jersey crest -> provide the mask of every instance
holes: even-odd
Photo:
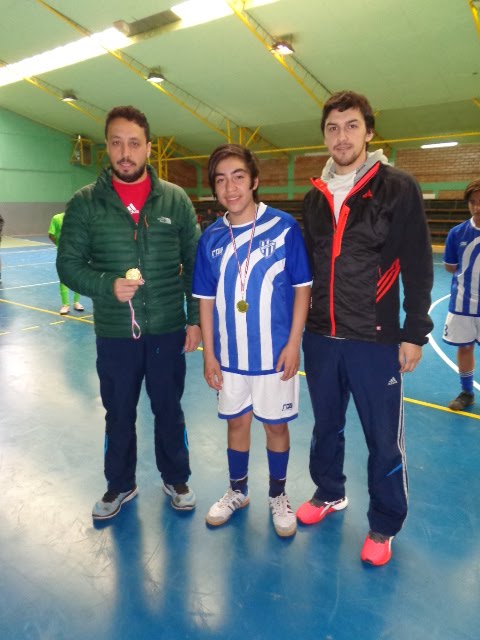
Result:
[[[263,257],[267,258],[271,256],[275,251],[276,247],[276,243],[274,240],[266,239],[265,240],[261,240],[259,243],[259,249]]]

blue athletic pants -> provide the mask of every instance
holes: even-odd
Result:
[[[142,335],[139,340],[97,337],[97,365],[102,401],[106,410],[105,473],[109,489],[120,492],[128,491],[134,487],[137,457],[136,424],[137,406],[143,380],[144,378],[154,417],[154,430],[155,452],[157,467],[165,483],[174,484],[186,482],[190,476],[189,457],[184,415],[181,406],[186,370],[184,350],[185,330],[172,333],[160,335]]]
[[[352,394],[364,433],[368,449],[368,486],[370,498],[368,517],[371,530],[390,536],[395,535],[401,528],[407,514],[408,483],[406,465],[404,435],[403,386],[402,376],[399,372],[398,345],[386,345],[360,341],[329,338],[305,331],[303,341],[305,369],[315,419],[310,454],[310,474],[317,487],[315,497],[322,501],[332,501],[345,497],[345,476],[343,472],[345,445],[344,433],[347,407]]]

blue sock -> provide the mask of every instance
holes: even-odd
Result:
[[[271,497],[276,497],[284,493],[285,489],[288,462],[289,458],[289,450],[282,452],[273,452],[267,448],[267,454],[270,478],[269,495]]]
[[[473,385],[474,371],[469,371],[471,372],[460,373],[460,377],[461,385],[462,390],[468,393],[473,393]]]
[[[235,491],[239,491],[245,495],[248,495],[248,473],[249,451],[243,452],[228,448],[227,453],[230,481],[231,488]]]

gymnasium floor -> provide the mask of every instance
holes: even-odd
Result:
[[[393,560],[381,569],[363,565],[358,557],[367,529],[366,450],[356,414],[352,406],[347,427],[348,509],[311,528],[300,527],[294,539],[282,540],[273,531],[267,504],[267,468],[263,428],[254,424],[250,471],[251,505],[215,531],[205,527],[204,516],[212,502],[222,495],[227,485],[225,425],[216,418],[214,394],[203,381],[201,351],[188,355],[188,376],[184,404],[189,431],[193,486],[197,494],[197,509],[188,515],[173,511],[161,489],[153,454],[152,422],[147,397],[142,395],[138,415],[139,457],[138,474],[139,496],[108,524],[92,525],[91,506],[105,492],[102,464],[104,414],[98,391],[90,300],[83,300],[87,312],[61,317],[54,248],[46,238],[4,239],[1,250],[3,283],[0,287],[0,380],[1,414],[0,447],[1,516],[0,537],[0,636],[1,640],[151,639],[293,640],[478,640],[480,621],[480,475],[480,401],[470,414],[458,415],[443,409],[458,392],[457,376],[448,363],[456,353],[441,342],[441,330],[447,307],[450,278],[436,255],[433,319],[437,323],[432,336],[439,346],[427,345],[419,371],[405,377],[407,441],[410,481],[410,515],[400,535],[393,541]],[[288,490],[294,507],[312,495],[313,487],[308,472],[308,453],[312,421],[305,378],[301,379],[301,417],[291,425],[292,443]]]

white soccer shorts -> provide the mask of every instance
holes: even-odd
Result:
[[[263,375],[246,375],[223,371],[223,385],[218,394],[218,414],[220,418],[227,419],[237,417],[252,410],[255,417],[263,423],[282,423],[290,421],[296,418],[298,414],[299,384],[299,378],[298,374],[286,381],[281,380],[282,372]]]
[[[468,345],[475,342],[480,343],[480,317],[474,316],[468,316],[455,314],[448,312],[442,337],[444,341],[450,344],[458,346]]]

